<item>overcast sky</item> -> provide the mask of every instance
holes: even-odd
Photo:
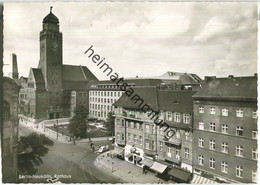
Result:
[[[195,73],[202,78],[206,75],[226,76],[230,74],[237,76],[253,75],[257,70],[257,3],[220,3],[160,2],[120,2],[112,2],[56,3],[51,3],[4,3],[4,63],[10,65],[5,65],[4,70],[5,74],[11,71],[11,53],[17,53],[19,72],[21,76],[28,76],[30,67],[37,68],[39,60],[39,33],[42,28],[42,20],[50,12],[49,7],[53,5],[53,12],[60,20],[60,29],[63,33],[63,64],[85,65],[100,79],[108,79],[84,53],[92,44],[96,53],[105,58],[106,62],[121,76],[128,77],[161,75],[167,71]]]

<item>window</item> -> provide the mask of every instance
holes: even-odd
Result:
[[[237,127],[236,128],[236,135],[238,136],[242,136],[243,134],[243,127],[239,126]]]
[[[203,166],[204,162],[204,159],[203,155],[198,155],[198,165],[199,165]]]
[[[167,119],[168,121],[172,121],[172,113],[171,112],[167,112]]]
[[[210,140],[209,145],[209,149],[211,150],[215,150],[216,149],[216,145],[215,140]]]
[[[164,134],[163,129],[164,131],[164,127],[161,127],[159,131],[159,134],[162,135]]]
[[[236,166],[236,176],[240,178],[243,178],[243,167],[241,166]]]
[[[243,117],[243,110],[241,109],[237,109],[236,112],[236,117]]]
[[[257,178],[258,180],[258,175],[257,171],[254,171],[253,169],[252,174],[252,182],[258,183],[256,182],[258,181]]]
[[[215,159],[214,158],[210,158],[209,161],[209,168],[215,169]]]
[[[137,137],[134,133],[134,143],[137,143]]]
[[[204,113],[204,106],[199,106],[199,113]]]
[[[257,111],[258,110],[256,110],[252,112],[252,118],[257,119],[258,116],[257,113],[258,115]]]
[[[139,136],[139,144],[142,145],[142,136]]]
[[[117,136],[117,140],[120,141],[120,134],[118,132]]]
[[[180,113],[175,113],[174,121],[176,122],[180,122]]]
[[[215,132],[216,130],[216,124],[214,123],[210,123],[210,131]]]
[[[215,114],[216,112],[215,107],[210,107],[210,114]]]
[[[258,153],[257,149],[252,149],[252,159],[257,160],[258,158]]]
[[[258,137],[258,131],[252,131],[252,137],[253,139],[257,139]]]
[[[183,122],[187,124],[191,123],[190,122],[190,115],[188,114],[184,114],[184,118]]]
[[[171,147],[167,147],[167,156],[170,157],[171,157],[171,152],[172,148]]]
[[[223,161],[222,160],[221,167],[221,171],[225,173],[229,172],[228,171],[228,166],[227,162]]]
[[[185,131],[185,139],[188,140],[190,139],[190,132],[189,131]]]
[[[226,142],[222,142],[221,152],[222,151],[224,153],[228,153],[228,143]]]
[[[204,139],[203,138],[199,138],[198,141],[198,146],[200,147],[204,147]]]
[[[199,130],[204,130],[204,123],[203,122],[199,122]]]
[[[126,140],[125,139],[125,134],[122,134],[122,141]]]
[[[149,124],[147,124],[145,125],[146,131],[146,133],[150,133],[150,128]]]
[[[236,155],[242,157],[243,157],[243,146],[241,146],[237,145],[236,148]]]
[[[155,142],[156,141],[152,140],[152,150],[155,150]]]
[[[176,138],[180,138],[180,133],[177,129],[176,132]]]
[[[150,148],[149,145],[149,140],[147,139],[145,139],[145,149],[149,149]]]
[[[131,135],[132,134],[128,133],[128,141],[131,142]]]
[[[187,159],[189,159],[189,148],[185,148],[184,158],[185,157]]]
[[[159,143],[159,147],[160,151],[163,151],[163,142],[161,140]]]
[[[227,108],[223,108],[222,111],[222,116],[228,116],[228,109]]]
[[[179,161],[180,157],[180,149],[176,148],[176,159],[178,159]]]
[[[223,126],[222,124],[222,133],[224,134],[228,134],[228,127],[225,123]]]

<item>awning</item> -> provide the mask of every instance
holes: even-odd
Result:
[[[155,163],[149,168],[151,169],[158,172],[162,174],[165,170],[167,167],[168,166],[157,162],[153,162]]]
[[[180,146],[181,145],[181,141],[179,140],[167,140],[169,141],[165,141],[165,143],[172,144],[173,145]]]
[[[168,173],[170,175],[178,179],[179,179],[184,182],[189,182],[191,179],[192,174],[191,173],[178,168],[173,167]]]
[[[124,149],[120,148],[116,148],[111,152],[114,154],[118,155],[122,155],[124,151]]]
[[[138,164],[142,159],[141,157],[136,156],[135,159],[135,160]]]
[[[129,153],[125,156],[128,158],[132,157],[134,155],[130,153]]]
[[[154,161],[150,159],[144,158],[141,163],[146,166],[151,167],[153,165]]]
[[[192,181],[189,183],[194,184],[217,184],[218,182],[212,180],[198,175],[196,174],[194,174],[193,177]]]

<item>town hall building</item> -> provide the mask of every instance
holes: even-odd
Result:
[[[27,82],[20,91],[20,110],[22,114],[33,119],[37,122],[46,119],[52,119],[71,116],[73,111],[77,104],[88,106],[88,92],[87,90],[90,83],[98,80],[94,74],[85,66],[65,65],[63,63],[63,48],[62,44],[63,38],[59,28],[59,20],[52,12],[52,6],[50,12],[43,20],[42,25],[42,30],[40,33],[40,58],[38,68],[31,68],[29,74]]]

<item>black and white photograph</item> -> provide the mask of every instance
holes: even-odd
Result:
[[[126,183],[137,184],[234,184],[241,183],[258,184],[258,127],[257,85],[258,43],[258,2],[180,2],[164,1],[150,2],[92,1],[72,2],[29,2],[3,2],[0,6],[1,18],[0,33],[2,49],[1,54],[0,109],[1,131],[1,171],[2,183],[31,184],[47,183],[122,184]]]

